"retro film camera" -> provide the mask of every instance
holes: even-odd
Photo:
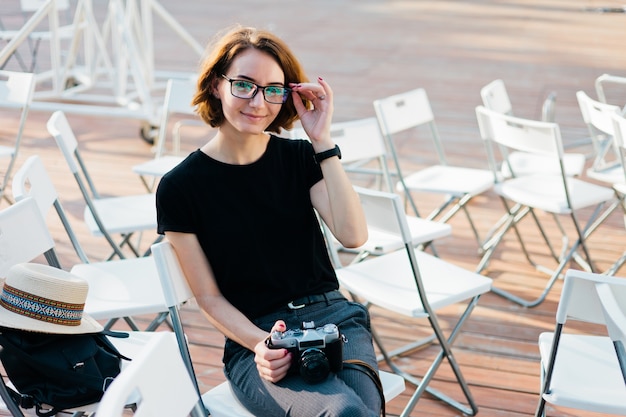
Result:
[[[339,372],[342,368],[342,355],[344,338],[335,324],[327,324],[322,327],[315,327],[314,321],[302,322],[302,328],[283,332],[277,331],[271,333],[268,343],[268,347],[274,349],[284,348],[292,353],[292,361],[290,372],[299,372],[305,381],[312,384],[324,381],[330,372]]]

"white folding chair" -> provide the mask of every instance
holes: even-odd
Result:
[[[546,416],[546,403],[556,406],[607,414],[626,415],[626,375],[624,346],[626,327],[626,316],[623,309],[626,304],[626,279],[569,269],[566,274],[565,281],[556,314],[556,326],[554,332],[541,333],[538,341],[541,358],[541,393],[535,417]],[[602,335],[592,332],[581,332],[577,326],[567,326],[573,321],[591,323],[607,326],[603,332],[608,332],[609,336]]]
[[[544,172],[551,174],[560,174],[561,170],[558,160],[545,155],[515,150],[509,153],[506,148],[501,148],[507,163],[503,163],[500,167],[500,172],[503,178],[510,178],[514,176],[535,175]],[[514,116],[511,102],[503,80],[497,79],[482,87],[480,94],[484,107],[499,113]],[[563,163],[566,175],[571,176],[579,176],[583,173],[587,157],[581,153],[563,153]],[[555,94],[551,93],[543,102],[541,120],[545,122],[554,122],[554,108]],[[506,221],[507,217],[506,213],[490,230],[487,234],[482,249],[483,253],[488,251],[494,235]],[[531,210],[531,214],[539,229],[543,228],[539,219]],[[557,215],[553,215],[555,222],[559,221]],[[516,230],[516,235],[519,239],[521,234]]]
[[[170,312],[180,350],[190,372],[193,376],[197,388],[197,383],[184,331],[180,317],[179,308],[182,304],[192,299],[193,295],[188,285],[177,257],[171,245],[167,240],[152,245],[152,252],[155,259]],[[230,384],[226,381],[202,395],[202,401],[213,417],[251,417],[254,416],[240,404],[232,392]],[[385,396],[387,402],[399,395],[405,388],[403,379],[391,374],[381,371],[380,375]]]
[[[35,79],[33,74],[0,70],[0,108],[8,108],[19,111],[17,132],[14,138],[11,138],[10,143],[6,145],[0,144],[0,160],[4,160],[8,159],[8,163],[2,167],[3,177],[0,181],[0,203],[3,198],[10,203],[12,202],[6,194],[6,189],[9,184],[10,179],[19,150],[27,117],[33,94],[35,85]]]
[[[422,394],[426,391],[462,412],[474,416],[478,410],[452,351],[452,345],[465,321],[469,318],[481,295],[490,290],[492,280],[454,265],[429,254],[414,248],[401,199],[397,194],[356,187],[368,222],[371,228],[400,236],[403,241],[404,250],[400,250],[341,268],[336,271],[341,287],[353,294],[362,302],[375,305],[409,318],[427,318],[441,349],[421,379],[402,370],[393,359],[397,352],[388,353],[373,328],[373,334],[384,358],[393,371],[417,387],[401,415],[409,416]],[[467,402],[467,406],[445,394],[430,387],[430,383],[444,359],[448,361]],[[436,311],[460,303],[466,303],[467,307],[447,337],[443,332]],[[422,345],[425,341],[418,341],[408,347],[413,349]]]
[[[460,210],[464,212],[479,245],[481,244],[481,239],[468,210],[467,205],[472,198],[491,189],[494,180],[490,170],[448,165],[444,150],[437,128],[433,112],[425,90],[420,88],[373,101],[374,107],[381,131],[393,158],[399,177],[396,189],[405,195],[407,199],[412,200],[411,192],[421,192],[439,194],[445,196],[444,202],[425,218],[432,220],[436,218],[441,222],[445,223]],[[421,128],[428,126],[437,156],[437,162],[425,168],[406,176],[402,175],[402,170],[395,147],[393,138],[397,133],[413,129],[416,135]]]
[[[389,173],[385,143],[375,118],[367,118],[350,121],[333,123],[331,127],[331,136],[342,152],[342,162],[347,172],[353,172],[368,175],[375,175],[377,179],[381,178],[383,187],[390,192],[394,190]],[[360,261],[369,255],[377,256],[397,250],[403,247],[403,242],[398,236],[386,234],[382,231],[369,228],[368,233],[368,241],[359,248],[351,249],[340,247],[343,251],[358,253],[354,261]],[[426,246],[436,239],[451,235],[451,226],[441,222],[421,218],[417,216],[406,216],[413,238],[414,246]],[[326,239],[331,251],[331,256],[336,267],[340,267],[341,263],[334,249],[340,246],[339,242],[331,236],[329,229],[323,224]],[[306,134],[303,129],[295,129],[290,132],[291,138],[305,138]],[[371,160],[376,161],[374,168],[369,168],[363,164]]]
[[[577,99],[583,120],[588,129],[594,150],[594,159],[592,165],[586,172],[587,176],[593,179],[610,184],[620,183],[624,181],[620,162],[617,157],[614,146],[613,137],[613,124],[611,118],[611,114],[621,114],[621,110],[618,106],[604,103],[593,99],[587,95],[584,91],[580,90],[576,94]]]
[[[529,263],[550,276],[545,288],[540,296],[533,300],[526,300],[500,288],[494,287],[492,291],[517,303],[528,307],[535,306],[543,301],[556,280],[572,259],[589,271],[593,271],[592,261],[586,240],[606,218],[606,212],[602,214],[602,208],[615,200],[615,193],[611,188],[600,186],[565,174],[563,166],[563,155],[564,151],[558,124],[531,120],[505,115],[478,105],[476,111],[481,137],[484,139],[491,167],[495,175],[501,163],[508,163],[505,158],[510,152],[497,154],[499,149],[537,153],[557,160],[561,170],[557,175],[544,172],[505,179],[497,179],[494,191],[500,198],[508,214],[507,219],[493,239],[478,266],[477,271],[483,271],[505,234],[528,214],[540,209],[547,213],[569,217],[576,232],[575,240],[570,245],[567,233],[558,222],[563,242],[560,254],[556,253],[542,227],[536,223],[550,254],[557,264],[556,269],[551,269],[534,262],[518,234],[518,238],[522,250]],[[587,208],[592,212],[584,226],[579,219],[579,213]],[[576,252],[580,249],[584,252],[584,259]],[[504,160],[498,161],[498,155]],[[520,233],[516,227],[516,233]]]
[[[512,176],[509,167],[513,170],[516,176],[548,171],[552,173],[560,173],[560,168],[556,160],[540,155],[517,151],[511,153],[508,157],[509,164],[505,164],[501,167],[503,176],[507,178]],[[496,79],[483,87],[480,91],[482,102],[485,107],[489,109],[503,114],[514,115],[513,108],[503,80],[501,79]],[[565,167],[565,171],[568,176],[580,176],[583,172],[586,158],[584,154],[580,153],[565,153],[563,159]],[[547,122],[554,122],[554,113],[553,109],[554,99],[554,95],[549,95],[544,102],[541,120]]]
[[[78,142],[63,112],[55,111],[47,122],[47,129],[54,138],[64,157],[70,170],[78,185],[86,205],[84,213],[84,221],[93,236],[103,236],[113,249],[112,257],[116,255],[120,258],[126,258],[121,247],[128,246],[135,256],[140,256],[139,249],[132,245],[131,238],[136,232],[155,232],[157,227],[155,195],[151,193],[111,197],[101,197],[98,192],[78,149]],[[113,239],[113,234],[121,234],[122,239],[119,244]]]
[[[183,125],[207,126],[199,118],[191,104],[195,90],[195,81],[190,79],[169,79],[166,87],[158,137],[155,146],[155,155],[153,159],[132,167],[133,171],[139,175],[146,188],[150,191],[154,188],[154,182],[149,182],[148,177],[159,178],[180,163],[185,158],[181,155],[180,144],[180,132]],[[172,129],[172,148],[168,153],[166,145],[169,128],[169,117],[174,114],[188,116],[176,122]]]
[[[157,315],[144,330],[153,331],[167,319],[168,311],[160,285],[156,266],[151,256],[91,263],[77,238],[66,215],[55,188],[39,156],[33,155],[27,159],[15,174],[12,186],[15,199],[19,201],[31,197],[36,201],[42,218],[46,219],[53,206],[81,262],[72,266],[71,272],[89,282],[90,290],[85,311],[97,320],[108,320],[105,328],[109,328],[122,317],[133,331],[140,330],[132,317],[149,314]]]
[[[133,416],[140,417],[166,416],[171,417],[187,417],[200,401],[190,376],[177,348],[176,338],[174,334],[169,332],[158,332],[147,344],[139,355],[133,358],[132,362],[117,376],[107,389],[98,405],[96,412],[97,417],[123,417],[129,403],[133,402]]]

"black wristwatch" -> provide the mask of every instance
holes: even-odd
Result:
[[[319,164],[326,159],[336,156],[340,159],[342,157],[340,149],[338,145],[335,145],[335,147],[331,149],[315,154],[314,155],[314,159],[317,164]]]

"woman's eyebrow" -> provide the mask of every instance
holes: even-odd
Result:
[[[256,84],[261,85],[257,83],[255,79],[245,75],[238,75],[233,78],[234,79],[238,79],[250,81]],[[269,82],[271,83],[267,84],[268,86],[270,85],[283,86],[284,88],[284,83],[280,82]]]

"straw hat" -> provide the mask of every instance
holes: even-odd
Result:
[[[88,291],[88,282],[68,272],[48,265],[32,263],[22,263],[12,266],[9,270],[0,295],[0,326],[11,328],[37,332],[63,334],[73,334],[94,333],[102,331],[103,327],[94,319],[83,313],[83,309]]]

